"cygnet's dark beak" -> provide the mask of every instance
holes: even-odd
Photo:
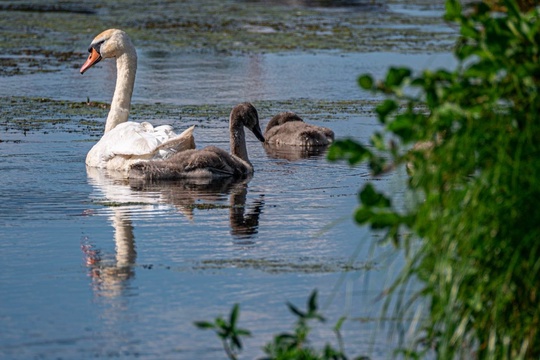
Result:
[[[257,124],[252,130],[252,131],[255,135],[259,141],[264,142],[265,142],[265,139],[263,135],[259,125]]]

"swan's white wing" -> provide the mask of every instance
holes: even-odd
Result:
[[[128,122],[129,125],[119,126],[112,130],[117,130],[117,133],[108,140],[109,144],[109,153],[113,156],[122,156],[137,157],[142,159],[151,157],[164,159],[177,152],[195,148],[195,142],[193,134],[194,125],[185,130],[178,135],[174,132],[172,126],[168,125],[159,126],[154,128],[150,123],[144,122],[142,123]]]
[[[87,156],[86,162],[88,166],[120,170],[127,170],[131,164],[137,161],[155,159],[162,159],[166,158],[172,154],[183,150],[195,148],[195,144],[193,134],[193,126],[189,128],[179,135],[174,134],[171,126],[165,125],[154,128],[150,123],[125,122],[116,126],[115,128],[105,133],[98,143],[91,149]]]
[[[183,131],[180,135],[176,135],[166,140],[157,147],[160,157],[164,159],[177,152],[195,148],[195,142],[193,132],[195,125],[194,125]]]
[[[106,145],[108,155],[111,157],[118,155],[127,156],[140,156],[152,154],[157,147],[162,142],[159,136],[154,135],[153,127],[148,123],[127,122],[118,125],[113,129],[105,134],[100,141]]]

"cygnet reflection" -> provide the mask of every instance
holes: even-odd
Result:
[[[268,157],[276,159],[283,159],[291,161],[296,161],[309,158],[322,158],[325,156],[329,146],[322,146],[306,147],[286,145],[271,145],[265,143],[264,146],[265,151]]]

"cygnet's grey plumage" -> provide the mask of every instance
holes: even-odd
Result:
[[[326,146],[333,142],[334,138],[334,133],[331,129],[324,127],[312,125],[305,122],[298,115],[293,112],[282,112],[273,117],[266,126],[265,135],[266,143],[272,145],[313,146]]]
[[[253,167],[249,160],[246,146],[244,126],[248,128],[261,142],[265,141],[260,128],[257,111],[253,105],[246,102],[236,106],[232,109],[229,119],[230,141],[231,154],[214,146],[209,146],[199,150],[195,149],[178,152],[165,160],[142,162],[133,165],[130,172],[130,178],[141,178],[155,180],[192,179],[230,177],[240,178],[253,173]]]

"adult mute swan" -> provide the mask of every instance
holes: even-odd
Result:
[[[248,128],[261,142],[265,141],[260,128],[257,111],[251,103],[241,103],[233,108],[229,118],[230,144],[231,154],[214,146],[209,146],[199,150],[188,150],[177,153],[165,160],[156,160],[137,163],[132,166],[129,174],[129,178],[141,178],[152,180],[197,179],[213,179],[226,177],[241,178],[248,176],[253,173],[253,167],[249,160],[245,140],[244,126]]]
[[[91,167],[104,168],[111,170],[128,171],[131,165],[137,162],[155,159],[165,159],[177,152],[195,148],[192,126],[179,135],[174,133],[172,126],[168,125],[153,127],[149,122],[127,122],[128,118],[136,73],[137,63],[137,56],[136,51],[129,37],[124,31],[116,29],[110,29],[101,33],[93,39],[88,50],[90,54],[80,70],[82,74],[101,60],[107,58],[116,58],[117,74],[115,89],[105,127],[105,132],[102,138],[91,148],[86,158],[86,164]]]
[[[269,122],[266,127],[264,135],[266,140],[266,144],[271,145],[285,145],[311,147],[314,146],[326,146],[333,142],[334,138],[334,132],[329,128],[317,126],[305,123],[298,115],[293,112],[282,112],[273,117]]]

